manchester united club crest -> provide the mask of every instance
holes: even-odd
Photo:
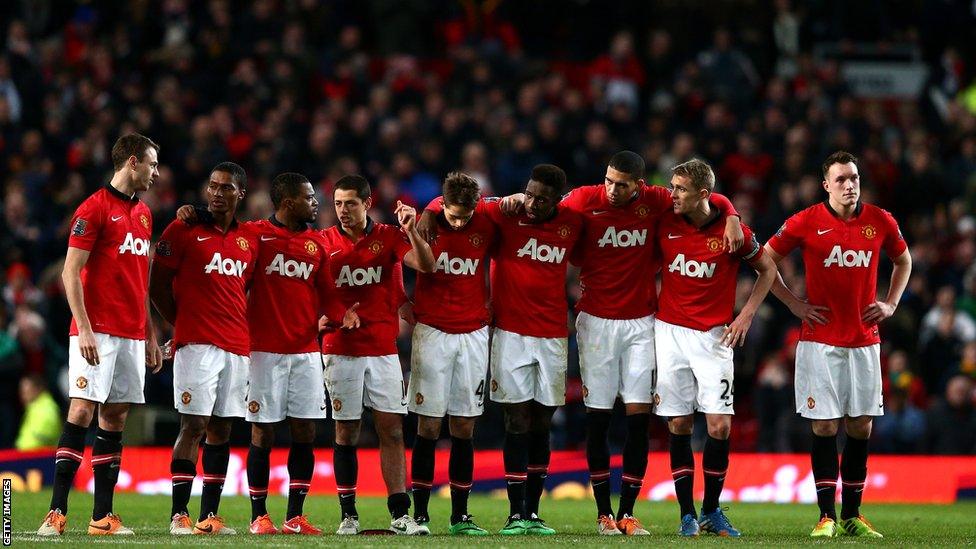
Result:
[[[306,252],[310,255],[315,255],[318,251],[318,247],[312,240],[307,240],[304,245]]]
[[[583,385],[582,392],[584,398],[588,397],[589,393],[588,387],[585,385]]]
[[[567,225],[563,225],[558,228],[556,232],[559,237],[564,239],[569,237],[571,233],[571,228]]]
[[[871,225],[866,225],[861,228],[861,234],[867,239],[874,239],[877,235],[877,229]]]
[[[816,404],[815,400],[812,396],[807,398],[807,405],[808,409],[812,409],[814,408]]]
[[[249,249],[249,244],[247,240],[245,238],[241,237],[237,237],[236,242],[240,248],[240,249],[245,251]]]
[[[85,389],[88,385],[88,379],[83,376],[79,376],[76,380],[76,386],[80,389]]]
[[[248,403],[248,411],[253,414],[257,414],[260,409],[260,404],[256,401],[253,400]]]
[[[498,388],[498,385],[496,380],[492,380],[491,383],[491,390],[492,392],[496,392]]]
[[[639,204],[634,211],[637,216],[641,218],[645,218],[650,212],[650,208],[644,204]]]
[[[417,392],[415,396],[415,403],[418,405],[422,405],[424,401],[424,397],[421,393]]]
[[[654,394],[653,401],[653,402],[655,406],[659,406],[661,402],[661,398],[660,394]]]
[[[149,219],[145,214],[141,214],[139,220],[140,218],[140,223],[142,224],[145,229],[149,229]]]
[[[469,241],[471,245],[475,248],[481,247],[484,243],[484,237],[480,234],[476,233],[469,236]]]
[[[181,396],[181,401],[184,405],[188,405],[191,401],[192,400],[192,396],[190,392],[188,391],[184,391]]]
[[[332,407],[335,412],[337,412],[341,411],[342,407],[342,401],[338,399],[333,399],[332,402]]]
[[[377,240],[370,243],[368,247],[371,253],[377,255],[383,250],[383,246],[382,242]]]
[[[714,237],[711,237],[706,240],[706,245],[707,249],[711,252],[716,252],[722,249],[723,245],[722,240]]]

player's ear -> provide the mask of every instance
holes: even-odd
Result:
[[[135,155],[130,155],[130,156],[127,161],[128,167],[133,170],[135,170],[139,160]]]
[[[370,196],[363,200],[364,205],[364,209],[367,210],[371,208],[372,206],[372,197]]]

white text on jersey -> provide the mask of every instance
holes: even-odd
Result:
[[[438,257],[435,263],[434,272],[443,272],[447,274],[460,275],[474,275],[480,262],[480,259],[460,258],[450,258],[447,252],[442,252]]]
[[[234,260],[230,258],[223,258],[219,252],[215,252],[210,262],[204,269],[207,275],[215,271],[219,274],[223,275],[232,276],[243,277],[243,274],[247,267],[247,263],[240,260]]]
[[[824,267],[829,267],[832,265],[836,265],[840,267],[869,267],[873,253],[872,251],[852,250],[842,250],[839,245],[835,245],[832,249],[828,257],[824,262]]]
[[[308,280],[312,273],[313,269],[313,265],[295,260],[285,260],[283,254],[278,253],[275,257],[270,265],[265,270],[266,274],[278,273],[283,276],[291,278],[300,278],[304,280]]]
[[[683,276],[698,278],[712,278],[715,272],[716,267],[716,263],[706,263],[693,260],[686,260],[684,254],[678,254],[669,266],[669,272],[673,272],[677,271]]]
[[[556,247],[543,244],[541,246],[535,238],[530,238],[526,244],[516,253],[518,257],[528,256],[533,260],[551,263],[562,263],[566,252],[566,248]]]
[[[135,238],[131,232],[126,234],[125,240],[122,245],[120,245],[118,252],[119,254],[128,253],[140,256],[147,256],[150,245],[149,239]]]
[[[625,247],[644,246],[646,241],[647,229],[635,230],[625,230],[617,231],[614,226],[609,226],[603,236],[598,242],[598,246],[602,248],[607,246],[616,247]]]
[[[347,265],[343,266],[335,283],[336,287],[349,286],[358,286],[379,283],[382,275],[382,266],[352,269]]]

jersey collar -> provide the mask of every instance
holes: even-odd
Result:
[[[110,184],[106,184],[105,187],[110,194],[115,197],[123,201],[130,202],[137,202],[138,200],[135,194],[131,196],[126,195],[114,187]]]
[[[275,214],[273,214],[267,219],[274,227],[285,230],[289,232],[296,232],[291,230],[288,226],[282,223],[276,218]],[[298,232],[303,232],[308,229],[308,224],[304,224],[304,228],[299,230]]]
[[[839,214],[831,207],[829,203],[829,199],[825,199],[822,203],[829,213],[838,220],[842,220]],[[854,213],[851,219],[853,219],[859,216],[863,210],[863,204],[861,200],[859,200],[855,207]]]
[[[372,217],[366,216],[366,223],[363,235],[368,236],[372,232],[375,227],[375,224],[371,218]],[[343,229],[341,223],[337,223],[336,227],[340,234],[345,236],[350,239],[353,237]]]
[[[710,227],[723,217],[722,212],[720,211],[712,205],[712,212],[709,219],[700,227],[696,227],[689,217],[683,214],[681,216],[684,222],[699,231],[703,231]]]

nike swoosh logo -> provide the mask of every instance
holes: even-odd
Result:
[[[330,257],[335,255],[341,252],[341,250],[339,251],[337,251],[330,253]]]
[[[299,533],[300,531],[300,527],[292,526],[286,524],[282,525],[282,529],[284,529],[294,533]]]
[[[111,219],[114,223],[115,222],[123,218],[125,216],[112,216]]]
[[[207,525],[206,528],[195,526],[195,530],[206,533],[210,533],[214,530],[212,525]]]
[[[177,482],[173,483],[173,486],[177,486],[185,484],[187,484],[190,482],[184,481],[182,482]]]
[[[199,242],[205,241],[211,238],[213,237],[199,237],[198,235],[197,240]]]
[[[593,216],[600,215],[607,213],[607,211],[603,210],[594,210],[591,212]]]
[[[832,227],[831,229],[821,230],[818,229],[817,232],[818,235],[822,235],[827,233],[833,230]]]
[[[118,469],[120,466],[118,462],[111,462],[109,466],[110,466],[110,468]]]
[[[91,524],[90,522],[89,527],[92,528],[103,531],[109,531],[111,528],[111,524],[105,525],[106,526],[102,526],[95,524]]]
[[[320,407],[320,410],[326,410],[327,406],[325,405],[324,405]]]
[[[668,239],[675,239],[680,238],[685,235],[674,235],[670,233],[668,235]]]
[[[533,225],[532,223],[528,223],[520,221],[518,223],[519,226],[529,226]]]
[[[274,240],[277,238],[275,237],[267,237],[263,236],[260,238],[262,242],[267,241]]]

